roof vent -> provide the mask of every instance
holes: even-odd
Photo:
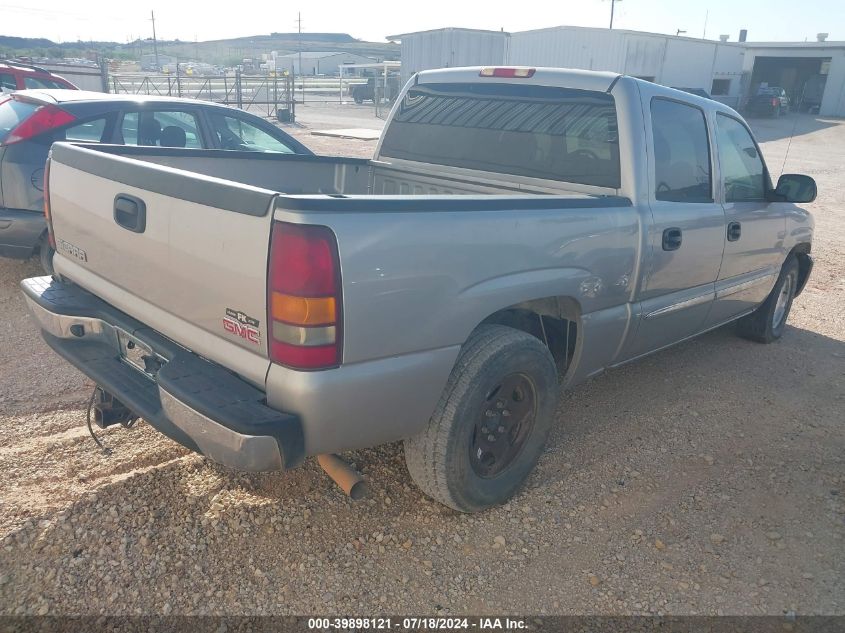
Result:
[[[727,42],[729,39],[729,34],[722,34],[719,36],[719,40],[722,42]]]
[[[748,33],[747,29],[741,29],[739,33],[739,42],[745,42],[747,39],[747,33]]]
[[[817,36],[817,41],[820,42],[825,42],[827,38],[830,35],[827,33],[818,33]]]

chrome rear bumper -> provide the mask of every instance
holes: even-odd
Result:
[[[223,368],[197,356],[78,287],[46,277],[25,279],[21,285],[28,306],[46,341],[53,349],[123,403],[133,412],[176,441],[226,466],[247,471],[281,470],[296,465],[303,457],[302,428],[297,416],[277,411],[265,406],[263,393]]]

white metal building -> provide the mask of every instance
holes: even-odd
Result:
[[[763,82],[774,85],[780,82],[797,104],[804,93],[806,83],[812,74],[824,76],[810,80],[809,86],[823,90],[819,112],[823,115],[845,116],[845,42],[764,43],[718,41],[624,30],[560,26],[550,28],[512,33],[451,28],[392,36],[387,39],[401,40],[402,74],[405,81],[415,72],[433,68],[478,65],[515,65],[565,67],[620,72],[670,86],[705,90],[716,99],[734,107],[742,107],[746,98]]]
[[[792,101],[799,109],[817,111],[820,115],[845,116],[845,42],[816,41],[812,42],[749,42],[744,45],[746,49],[743,69],[752,92],[763,83],[784,88]]]
[[[341,65],[370,63],[378,61],[372,58],[351,53],[310,51],[299,53],[293,53],[275,56],[275,71],[280,72],[285,70],[292,74],[317,75],[339,75]],[[298,67],[301,54],[302,68]]]

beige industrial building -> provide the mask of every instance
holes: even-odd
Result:
[[[561,26],[513,33],[450,28],[391,36],[388,39],[401,41],[402,78],[407,79],[413,72],[431,68],[476,65],[515,65],[564,67],[619,72],[670,86],[706,90],[715,99],[741,109],[746,99],[762,85],[784,87],[795,108],[816,112],[822,115],[845,116],[845,42],[826,42],[824,33],[815,42],[731,42],[727,36],[714,40],[613,29]]]

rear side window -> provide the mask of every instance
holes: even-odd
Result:
[[[12,92],[17,90],[16,80],[15,76],[9,73],[0,73],[0,92]]]
[[[711,162],[707,128],[703,111],[696,107],[665,99],[653,99],[651,107],[655,168],[655,200],[691,203],[712,202]]]
[[[11,131],[32,114],[36,110],[38,106],[32,103],[22,102],[6,97],[6,101],[0,102],[0,143],[2,143]]]
[[[380,156],[463,168],[613,188],[620,187],[618,132],[614,98],[606,93],[553,87],[497,83],[471,84],[431,84],[414,87],[406,94],[385,133]]]
[[[181,111],[145,111],[128,113],[124,116],[121,128],[122,141],[127,145],[135,145],[169,147],[186,148],[201,148],[202,146],[197,119],[193,114]]]
[[[23,76],[24,84],[26,89],[67,89],[68,87],[66,84],[46,78],[27,76]]]
[[[99,118],[90,120],[67,127],[63,132],[64,140],[68,141],[87,142],[102,142],[106,127],[107,117],[101,117]]]

